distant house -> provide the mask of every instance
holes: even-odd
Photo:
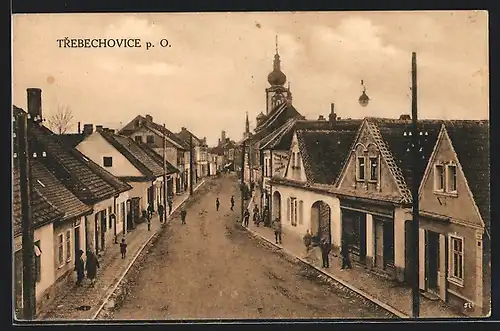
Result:
[[[192,137],[193,148],[194,152],[194,157],[193,161],[194,165],[194,178],[197,182],[201,178],[207,176],[209,171],[208,158],[208,147],[206,143],[206,138],[202,139],[199,138],[186,128],[182,127],[180,132],[176,134],[179,138],[187,144],[190,144],[190,137]]]
[[[165,157],[170,164],[177,168],[179,172],[172,175],[173,184],[172,193],[179,194],[188,190],[189,184],[190,169],[189,158],[190,148],[188,144],[164,126],[154,122],[151,115],[143,116],[139,115],[117,132],[121,135],[127,136],[140,144],[146,144],[161,156],[165,153]]]
[[[99,127],[96,131],[89,135],[75,147],[90,159],[99,164],[115,176],[129,184],[132,188],[129,193],[131,201],[131,221],[126,228],[131,229],[139,221],[142,210],[146,210],[150,203],[153,204],[154,209],[157,210],[158,203],[162,203],[164,191],[163,178],[164,175],[170,175],[178,173],[178,170],[166,160],[167,174],[164,173],[163,162],[157,157],[153,157],[141,147],[139,143],[129,137],[115,134],[108,130]]]
[[[463,121],[444,121],[424,175],[420,188],[420,228],[419,241],[420,245],[419,280],[421,290],[462,309],[465,313],[488,314],[491,307],[490,203],[489,121]]]
[[[85,217],[85,251],[90,250],[102,255],[107,247],[115,242],[115,234],[119,230],[119,223],[109,226],[109,215],[113,214],[118,215],[118,205],[127,201],[128,197],[128,192],[132,187],[111,174],[64,141],[62,136],[57,135],[42,125],[33,125],[29,131],[30,144],[34,149],[44,151],[47,156],[39,159],[42,164],[67,188],[83,203],[93,208],[93,214]],[[28,95],[28,112],[31,117],[41,116],[41,89],[36,92]],[[14,106],[14,114],[24,111]],[[118,216],[118,220],[124,219]]]

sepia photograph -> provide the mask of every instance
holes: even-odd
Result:
[[[307,11],[294,12],[102,13],[12,14],[12,322],[170,321],[315,320],[347,321],[486,318],[491,315],[489,55],[488,11]]]

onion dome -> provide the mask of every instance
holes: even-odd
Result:
[[[275,86],[283,86],[286,82],[286,75],[281,71],[280,66],[280,61],[279,54],[275,54],[274,64],[274,68],[272,72],[268,75],[268,81],[270,85]]]

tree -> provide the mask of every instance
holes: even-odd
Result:
[[[64,134],[70,130],[73,125],[72,123],[73,119],[73,115],[71,110],[69,106],[58,106],[57,112],[51,116],[48,120],[49,128],[53,131],[58,134]]]

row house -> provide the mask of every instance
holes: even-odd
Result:
[[[178,173],[172,174],[169,178],[168,184],[169,190],[173,194],[181,194],[189,190],[190,176],[190,161],[189,163],[190,148],[189,144],[185,142],[163,125],[158,124],[153,121],[153,117],[150,115],[143,116],[139,115],[117,132],[121,135],[127,136],[138,143],[147,145],[161,156],[165,155],[166,160],[172,165],[178,169]]]
[[[214,164],[216,174],[217,173],[222,172],[225,168],[229,169],[229,167],[225,167],[226,163],[224,161],[225,157],[224,156],[224,151],[222,147],[220,146],[215,146],[217,147],[209,148],[209,155],[210,153],[212,159],[212,163]]]
[[[276,174],[272,179],[272,215],[280,219],[289,233],[303,234],[307,228],[316,236],[327,235],[337,253],[342,240],[347,240],[353,261],[373,273],[402,282],[410,282],[411,255],[409,245],[411,237],[412,203],[411,188],[414,180],[420,185],[419,281],[421,290],[428,296],[433,296],[458,307],[474,308],[475,313],[489,308],[490,277],[489,248],[489,156],[488,147],[489,123],[485,121],[452,121],[418,120],[418,161],[414,161],[410,154],[411,138],[411,121],[408,116],[397,119],[365,118],[356,130],[346,128],[326,130],[296,129],[288,151],[289,157],[284,175]],[[416,162],[416,175],[412,174]]]
[[[222,156],[223,167],[229,169],[227,170],[234,171],[234,165],[236,158],[236,152],[235,154],[236,147],[236,143],[232,140],[226,136],[226,132],[222,130],[221,137],[218,141],[218,143],[214,150],[216,154]]]
[[[117,205],[128,200],[128,192],[132,187],[119,179],[91,160],[66,142],[63,137],[54,133],[43,125],[32,125],[29,131],[30,145],[33,149],[46,152],[45,157],[40,158],[40,162],[66,187],[81,201],[88,206],[92,206],[93,214],[86,216],[84,229],[85,233],[85,251],[92,251],[99,255],[103,254],[106,248],[116,242],[116,236],[121,230],[120,224],[112,220],[109,215],[117,215]],[[28,89],[28,112],[31,117],[42,117],[41,89]],[[24,110],[14,107],[14,115]]]
[[[163,166],[163,161],[158,157],[152,157],[151,152],[149,153],[137,142],[129,137],[115,134],[112,130],[99,127],[96,131],[86,137],[75,148],[121,180],[129,184],[132,188],[129,193],[129,197],[131,201],[131,208],[130,221],[124,231],[132,229],[139,220],[142,212],[146,210],[151,203],[156,211],[158,206],[163,203],[164,193],[164,177],[171,176],[178,173],[178,169],[165,160],[165,169]],[[174,188],[167,186],[167,191]]]
[[[190,131],[186,128],[182,127],[180,132],[177,133],[177,137],[182,140],[185,144],[189,145],[192,140],[193,148],[193,154],[194,174],[193,172],[195,182],[198,182],[199,179],[203,177],[208,176],[209,171],[208,152],[208,146],[206,142],[206,138],[201,139],[196,136]]]

